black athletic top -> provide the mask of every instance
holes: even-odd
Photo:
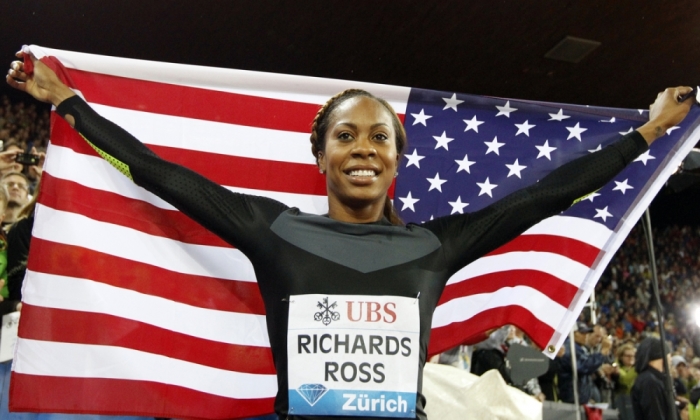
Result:
[[[515,237],[540,220],[565,210],[576,200],[602,186],[647,148],[647,144],[639,133],[633,131],[615,144],[562,166],[534,185],[516,192],[477,212],[444,217],[418,225],[394,226],[385,219],[369,224],[342,223],[325,216],[306,214],[271,199],[232,192],[181,166],[162,160],[127,132],[98,115],[77,95],[60,104],[56,110],[61,115],[71,114],[75,119],[75,128],[108,160],[136,183],[165,200],[243,252],[252,262],[265,306],[268,332],[277,373],[279,390],[275,402],[275,411],[281,418],[300,419],[307,417],[288,415],[287,370],[287,342],[288,296],[304,294],[389,295],[420,298],[420,348],[417,409],[416,419],[426,419],[424,398],[421,393],[422,369],[426,359],[433,312],[449,277],[464,266]],[[342,417],[317,417],[337,420]]]

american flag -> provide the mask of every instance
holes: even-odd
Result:
[[[25,411],[152,415],[161,417],[238,418],[271,412],[276,385],[262,306],[251,265],[244,256],[158,198],[131,183],[105,161],[59,117],[52,116],[52,136],[38,204],[27,276],[23,288],[24,305],[12,375],[11,409]],[[455,212],[475,210],[538,179],[564,162],[609,143],[644,120],[644,111],[613,110],[517,101],[354,82],[159,63],[83,54],[32,46],[33,53],[51,64],[98,112],[135,135],[161,156],[189,167],[232,190],[271,197],[309,213],[326,213],[325,182],[314,164],[307,137],[314,114],[328,97],[349,87],[363,88],[389,101],[405,121],[410,143],[392,195],[405,220],[420,221]],[[696,113],[607,186],[563,214],[535,226],[524,235],[464,269],[453,277],[435,314],[431,345],[433,353],[474,338],[488,329],[506,323],[520,325],[542,348],[560,346],[608,259],[664,181],[699,137]]]

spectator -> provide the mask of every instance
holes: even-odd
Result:
[[[560,377],[559,379],[561,365],[559,361],[565,353],[566,347],[562,346],[557,354],[555,359],[549,361],[548,370],[542,375],[537,378],[542,392],[544,394],[547,401],[560,401],[558,384],[560,383]]]
[[[664,420],[669,418],[669,407],[672,402],[668,400],[665,384],[665,379],[663,371],[663,357],[670,358],[670,349],[663,349],[660,339],[650,337],[643,340],[639,345],[636,356],[635,365],[638,375],[631,392],[635,420]]]
[[[6,174],[0,179],[0,183],[9,197],[7,208],[4,214],[4,219],[1,225],[7,230],[11,224],[15,222],[20,211],[29,201],[29,181],[26,176],[18,172],[11,172]]]
[[[630,342],[618,347],[617,354],[618,373],[614,376],[615,384],[615,395],[630,395],[632,387],[637,376],[638,375],[634,367],[636,351],[635,347]]]
[[[682,355],[673,355],[671,362],[671,367],[675,369],[674,376],[674,389],[677,397],[681,397],[687,400],[689,397],[689,392],[697,383],[696,379],[691,376],[687,361]]]
[[[430,363],[434,363],[448,365],[462,369],[469,369],[469,351],[468,346],[460,345],[434,356],[430,359]]]
[[[487,339],[474,345],[470,369],[471,373],[480,376],[489,370],[494,369],[498,370],[506,383],[512,385],[512,380],[510,376],[510,369],[505,358],[506,346],[506,340],[509,334],[510,326],[506,325],[490,333]]]
[[[612,377],[614,385],[614,396],[612,400],[612,407],[618,410],[619,414],[619,418],[625,420],[634,418],[631,396],[631,390],[637,375],[634,365],[636,352],[636,348],[632,343],[628,342],[620,346],[617,350],[616,354],[617,360],[616,365],[616,369]]]
[[[564,342],[565,351],[564,355],[559,359],[560,366],[559,383],[559,392],[561,400],[570,403],[575,403],[573,380],[573,373],[575,368],[578,375],[578,384],[579,404],[586,404],[591,402],[594,393],[593,374],[603,365],[610,353],[612,344],[610,340],[606,337],[600,338],[600,352],[591,352],[588,347],[591,340],[595,343],[598,338],[592,334],[594,329],[585,323],[578,323],[577,329],[574,333],[574,341],[576,364],[574,368],[572,361],[569,338]]]
[[[611,375],[617,374],[617,367],[613,366],[611,357],[608,355],[601,366],[593,375],[593,380],[594,386],[592,389],[591,399],[596,402],[601,402],[612,403],[612,391],[614,388],[614,382]],[[603,341],[608,335],[606,327],[599,324],[593,325],[593,332],[589,335],[587,346],[592,353],[600,353]],[[601,317],[601,322],[605,322],[606,318]],[[608,340],[613,339],[610,336]]]
[[[7,259],[7,272],[8,298],[4,303],[5,307],[10,309],[5,312],[9,312],[21,310],[21,291],[24,278],[26,273],[29,251],[31,243],[31,236],[34,220],[34,211],[36,203],[36,196],[34,196],[30,202],[22,209],[18,216],[18,221],[12,225],[7,235],[8,240]]]

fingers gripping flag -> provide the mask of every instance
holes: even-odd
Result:
[[[53,115],[51,140],[37,210],[28,269],[23,292],[24,306],[12,376],[11,409],[29,411],[151,415],[161,417],[234,418],[269,413],[277,390],[261,300],[252,268],[245,256],[127,178],[101,159],[60,117]],[[324,178],[317,171],[308,140],[311,122],[319,107],[332,95],[347,88],[362,88],[388,100],[404,120],[410,141],[391,195],[404,220],[418,222],[448,214],[478,210],[509,193],[539,180],[555,167],[607,145],[648,119],[646,111],[611,109],[529,102],[343,81],[140,61],[32,47],[33,54],[51,64],[97,111],[135,135],[163,158],[183,164],[232,190],[270,197],[310,213],[327,213]],[[485,331],[508,323],[520,326],[550,355],[563,341],[609,259],[664,182],[699,138],[697,109],[607,185],[559,215],[543,221],[509,243],[462,269],[451,279],[435,312],[430,351],[435,353],[480,336]]]

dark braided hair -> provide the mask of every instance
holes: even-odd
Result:
[[[365,97],[373,99],[383,105],[389,112],[392,118],[393,127],[396,134],[396,147],[399,157],[402,156],[407,144],[407,138],[405,130],[397,114],[388,102],[381,98],[377,97],[366,91],[359,89],[348,89],[337,94],[330,98],[318,111],[312,123],[310,139],[311,145],[311,150],[318,163],[319,152],[325,150],[325,138],[330,122],[330,117],[335,109],[346,100],[358,97]],[[388,196],[385,199],[383,214],[393,225],[405,225],[393,206]]]

